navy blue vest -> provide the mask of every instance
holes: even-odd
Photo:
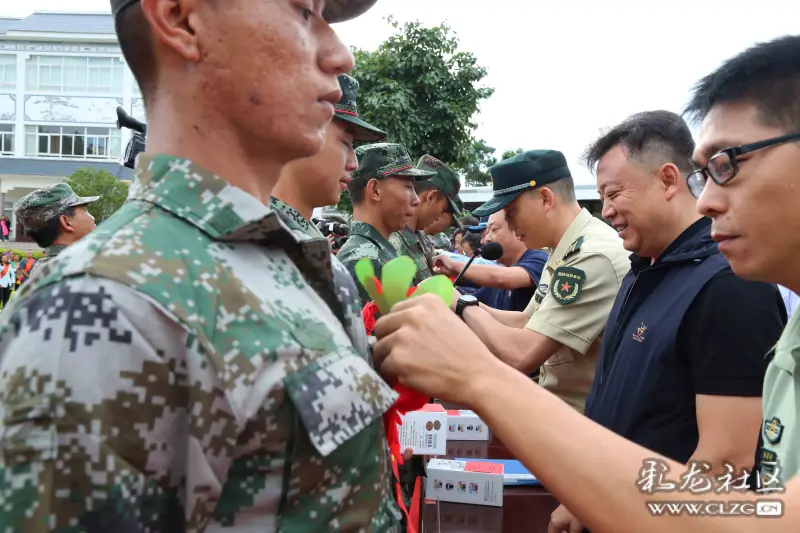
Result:
[[[729,266],[710,237],[710,221],[703,219],[694,224],[682,234],[654,265],[636,261],[623,283],[607,322],[594,382],[587,401],[586,415],[603,426],[630,440],[682,463],[686,462],[696,449],[698,438],[694,393],[689,362],[677,350],[676,343],[683,318],[694,300],[709,280]]]

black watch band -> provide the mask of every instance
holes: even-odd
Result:
[[[462,295],[457,302],[455,312],[457,316],[463,319],[463,312],[467,307],[478,306],[479,302],[477,298],[471,295]]]

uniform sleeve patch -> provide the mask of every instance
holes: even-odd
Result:
[[[550,284],[550,293],[557,302],[562,305],[568,305],[578,300],[582,291],[582,287],[586,279],[586,275],[584,271],[573,267],[559,267],[554,271]]]

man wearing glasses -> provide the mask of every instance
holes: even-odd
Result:
[[[797,415],[800,385],[797,361],[800,357],[800,314],[794,313],[777,346],[764,382],[764,421],[761,430],[765,442],[764,481],[760,491],[712,490],[699,493],[677,490],[662,491],[664,481],[679,484],[690,468],[631,442],[598,425],[493,356],[488,347],[435,296],[427,295],[400,303],[377,323],[374,356],[383,374],[428,395],[470,406],[524,465],[593,532],[644,531],[651,533],[774,533],[800,530],[800,428]],[[800,285],[800,133],[800,35],[760,44],[729,60],[697,85],[688,110],[704,122],[694,159],[701,172],[690,179],[700,213],[712,219],[711,235],[737,274],[748,279],[780,284],[798,293]],[[698,502],[705,516],[684,512],[658,516],[648,502]],[[764,488],[774,488],[773,476],[785,485],[785,493],[766,493]],[[743,516],[719,515],[720,505],[729,512],[736,501]],[[657,488],[640,481],[649,471],[657,475]],[[771,514],[779,519],[760,519]]]
[[[693,194],[699,198],[698,210],[713,220],[712,236],[736,273],[744,278],[776,283],[796,293],[800,291],[800,184],[797,180],[800,156],[800,35],[772,42],[769,51],[763,46],[761,61],[750,65],[751,78],[743,77],[740,70],[747,57],[740,58],[700,81],[688,110],[703,119],[701,140],[695,152],[696,171],[689,175],[687,182]],[[783,333],[765,377],[763,417],[761,436],[764,441],[760,460],[762,477],[786,480],[800,474],[800,427],[797,413],[800,400],[800,373],[796,368],[800,353],[800,315],[794,313]],[[770,77],[772,65],[784,57],[788,64],[781,75]]]
[[[604,134],[586,150],[586,166],[595,172],[605,217],[618,232],[631,256],[631,269],[623,282],[607,321],[594,380],[586,405],[586,417],[630,440],[678,462],[703,461],[712,472],[723,473],[725,463],[751,471],[755,462],[761,417],[763,379],[768,362],[764,357],[779,338],[787,317],[781,296],[775,285],[744,280],[735,275],[711,238],[711,219],[700,215],[685,178],[694,168],[691,159],[696,146],[688,126],[681,116],[665,110],[636,113]],[[551,531],[560,531],[570,526],[577,530],[577,521],[563,505],[551,517]]]

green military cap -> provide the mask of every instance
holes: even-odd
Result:
[[[447,211],[458,216],[462,213],[458,205],[459,199],[458,195],[461,184],[458,175],[451,169],[437,158],[429,155],[425,155],[418,161],[417,168],[432,171],[437,174],[431,178],[430,182],[448,198],[448,206]]]
[[[547,185],[557,181],[571,176],[565,157],[560,151],[552,150],[532,150],[517,155],[492,166],[489,171],[493,186],[493,197],[473,212],[474,216],[480,217],[492,214],[502,209],[512,202],[522,193],[527,190]]]
[[[357,97],[359,89],[359,84],[355,78],[342,73],[338,78],[343,96],[335,106],[335,118],[347,122],[355,127],[355,133],[354,140],[360,142],[377,142],[383,140],[388,134],[363,120],[359,116],[357,101]]]
[[[53,218],[59,215],[67,208],[84,205],[94,202],[100,198],[99,196],[87,197],[79,197],[67,183],[61,183],[30,192],[14,205],[13,211],[16,217],[28,231],[37,229]]]
[[[381,180],[390,177],[407,177],[419,180],[428,180],[437,173],[431,171],[415,168],[405,147],[399,144],[389,143],[377,143],[358,147],[355,152],[359,162],[359,167],[352,175],[348,187],[351,191],[363,188],[370,179]]]
[[[377,0],[328,0],[326,6],[323,16],[327,22],[332,23],[343,22],[357,17],[363,14],[367,11],[375,4]],[[140,0],[110,0],[111,7],[113,16],[116,17],[118,13]]]

